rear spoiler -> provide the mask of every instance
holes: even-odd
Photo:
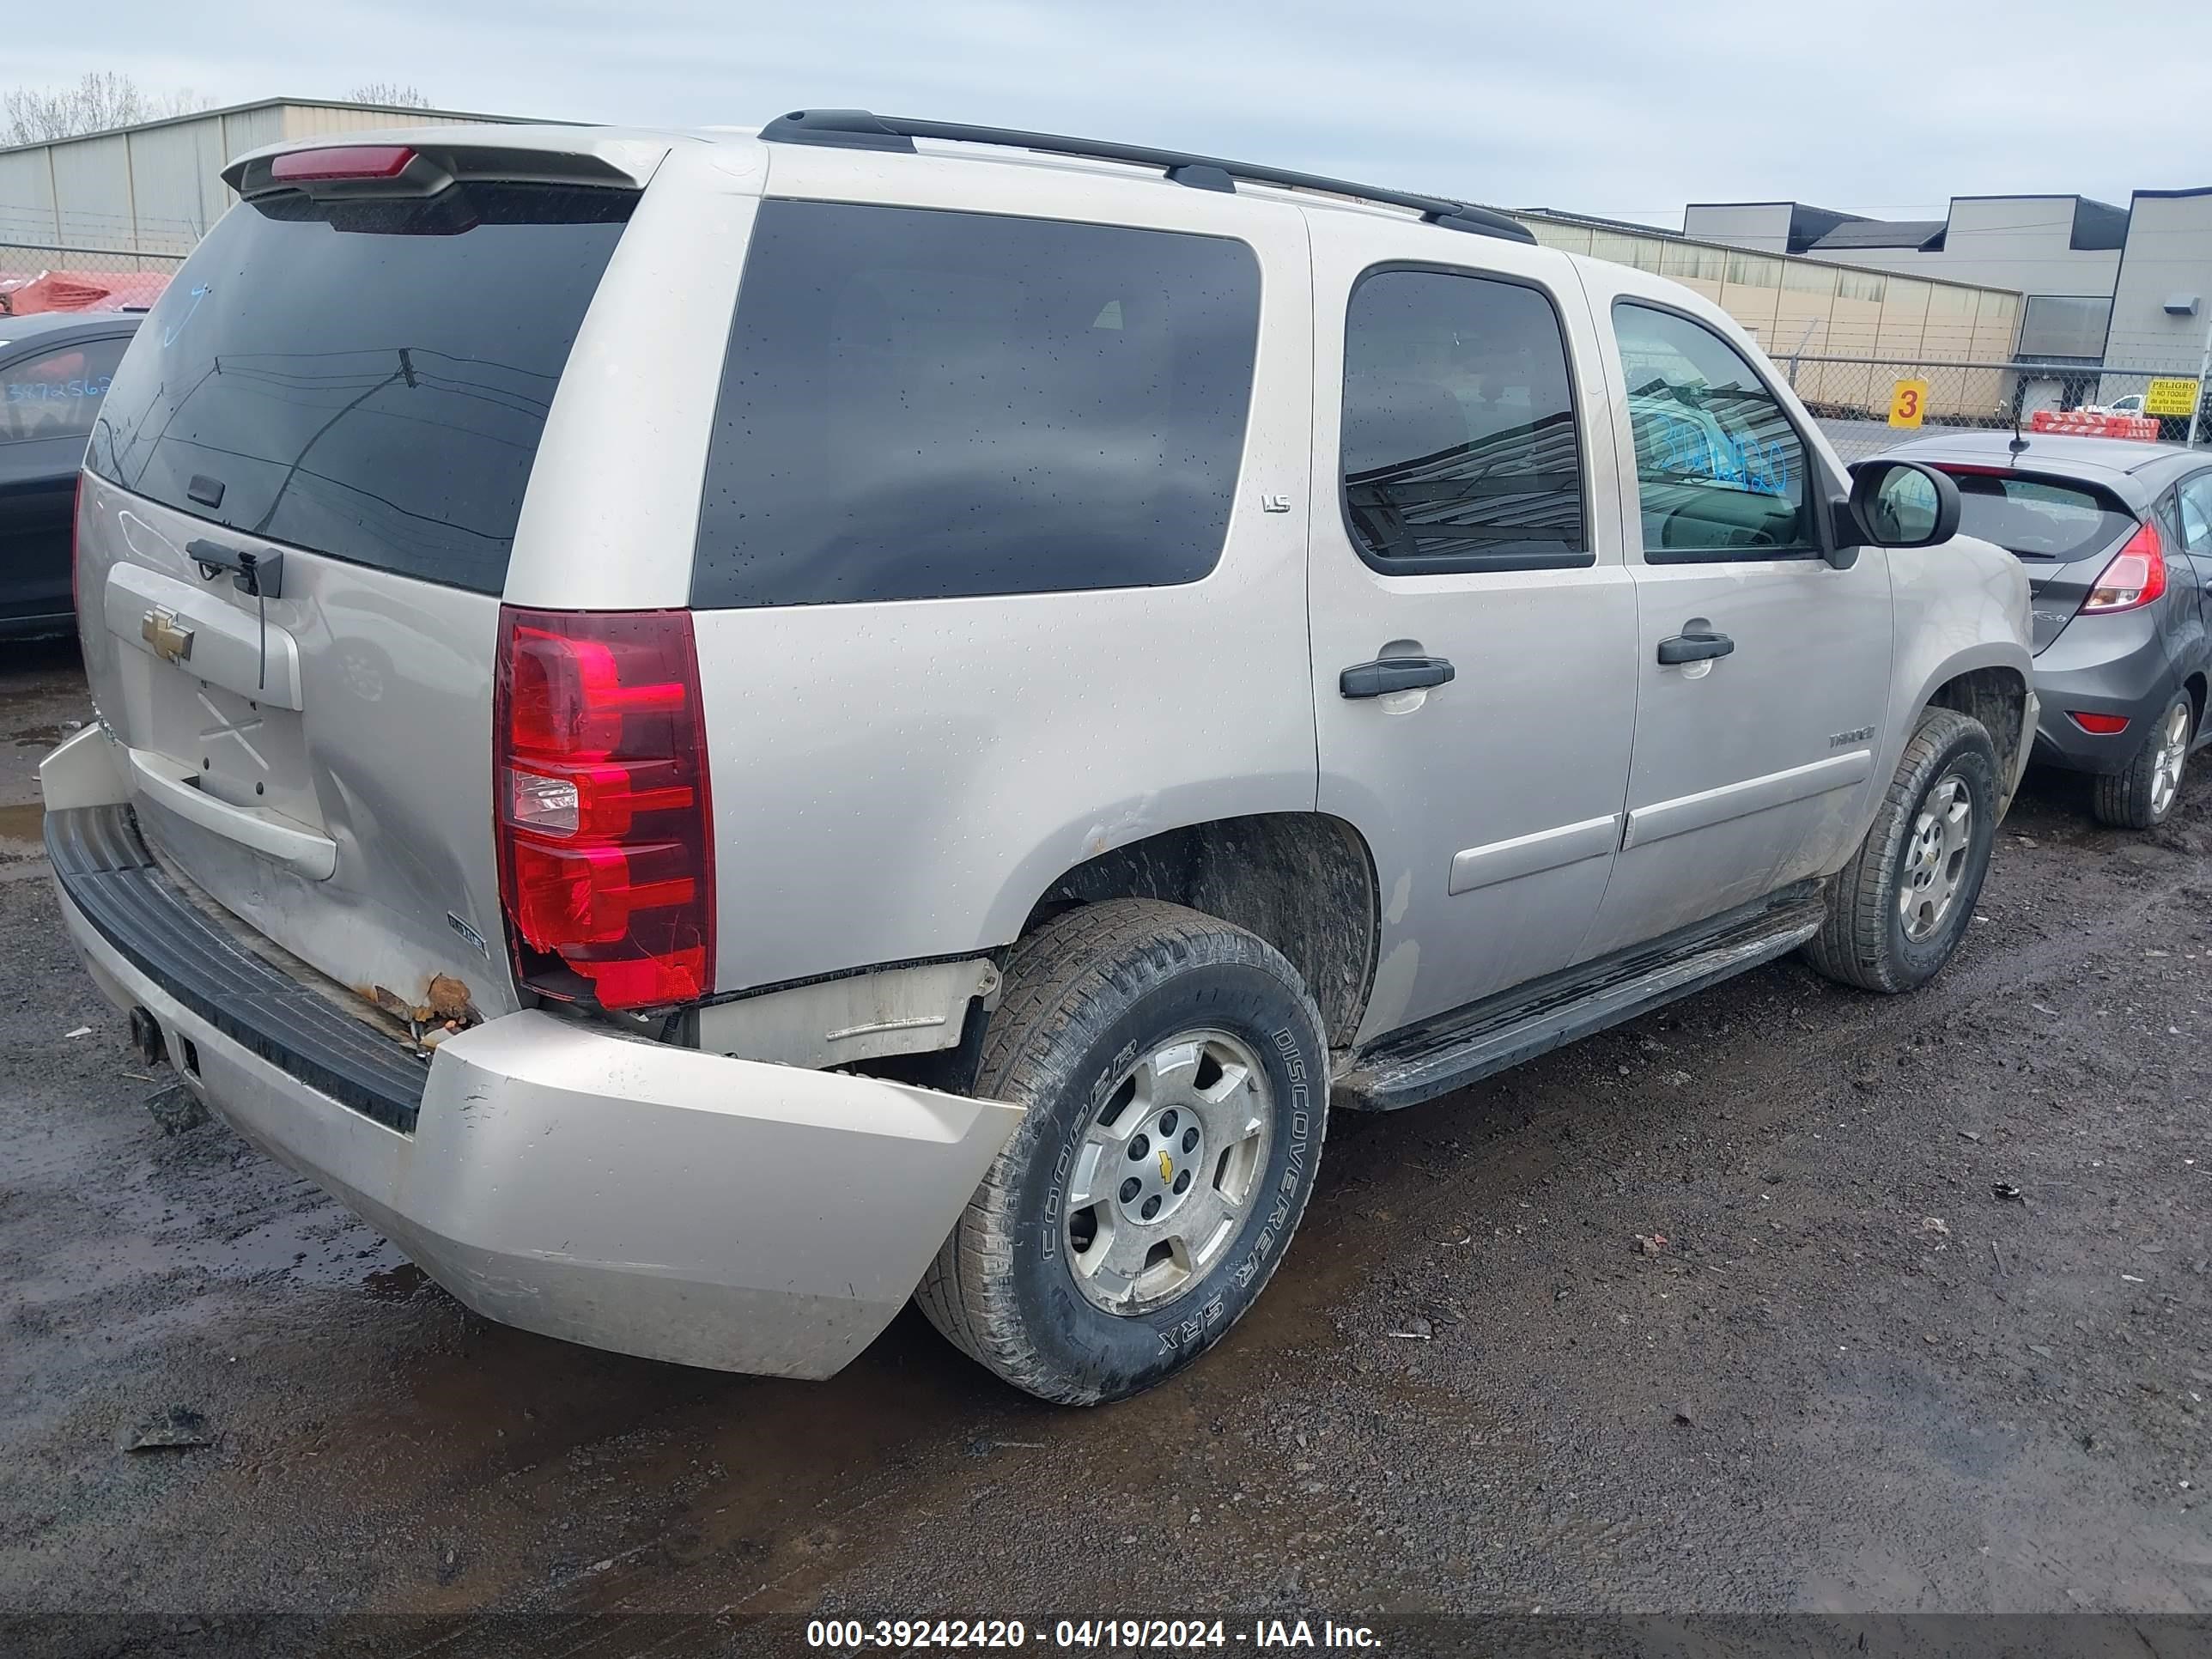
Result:
[[[2035,465],[2031,454],[2024,453],[2009,464],[1929,459],[1921,463],[1954,478],[1983,477],[2010,478],[2071,491],[2096,501],[2101,507],[2136,519],[2144,516],[2112,487],[2101,482],[2058,471],[2047,471]]]
[[[300,190],[313,197],[433,195],[458,180],[477,179],[634,190],[642,189],[670,150],[672,143],[596,133],[588,129],[458,125],[393,129],[293,141],[251,151],[222,169],[222,179],[244,199]]]

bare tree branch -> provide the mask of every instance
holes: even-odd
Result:
[[[346,96],[353,102],[408,108],[430,108],[432,100],[413,85],[379,81],[364,83],[354,88]]]
[[[0,143],[9,145],[38,143],[191,113],[211,106],[215,100],[185,88],[173,93],[148,92],[125,73],[88,73],[74,86],[61,88],[19,87],[0,95]]]

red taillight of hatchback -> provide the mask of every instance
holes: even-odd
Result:
[[[2069,711],[2069,718],[2084,732],[2094,735],[2116,735],[2125,731],[2130,722],[2128,716],[2085,711]]]
[[[684,611],[619,613],[553,612],[502,607],[495,698],[495,781],[501,895],[518,978],[531,989],[566,1000],[587,994],[606,1009],[629,1009],[694,1000],[713,988],[714,894],[709,774],[691,617]]]
[[[2085,614],[2105,614],[2136,609],[2154,602],[2166,592],[2167,575],[2161,540],[2153,522],[2144,522],[2100,574],[2080,610]]]

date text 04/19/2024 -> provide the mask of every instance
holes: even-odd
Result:
[[[1029,1644],[1033,1632],[1038,1645],[1073,1651],[1182,1650],[1242,1647],[1257,1650],[1304,1649],[1375,1650],[1383,1644],[1371,1627],[1328,1620],[1265,1619],[1254,1620],[1249,1628],[1232,1627],[1225,1620],[1095,1618],[1028,1623],[1009,1620],[815,1620],[806,1628],[807,1646],[837,1650],[951,1650],[965,1649],[1018,1649]]]

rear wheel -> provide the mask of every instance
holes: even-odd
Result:
[[[1910,990],[1926,981],[1948,961],[1970,922],[1990,857],[1997,813],[1997,762],[1990,734],[1979,722],[1950,709],[1924,710],[1863,842],[1830,889],[1827,918],[1803,951],[1819,972],[1840,982],[1887,994]]]
[[[2143,744],[2128,767],[2119,773],[2096,777],[2093,785],[2092,808],[2100,822],[2115,827],[2140,830],[2156,827],[2169,817],[2177,800],[2197,722],[2195,702],[2186,692],[2178,693],[2147,735]]]
[[[1049,1401],[1085,1405],[1123,1398],[1160,1382],[1218,1341],[1257,1297],[1279,1261],[1310,1194],[1323,1136],[1328,1055],[1318,1014],[1295,969],[1257,936],[1195,911],[1148,900],[1117,900],[1076,909],[1023,940],[1008,966],[1005,999],[985,1033],[975,1092],[1024,1106],[1024,1121],[990,1170],[915,1296],[921,1309],[948,1339],[1006,1380]]]

